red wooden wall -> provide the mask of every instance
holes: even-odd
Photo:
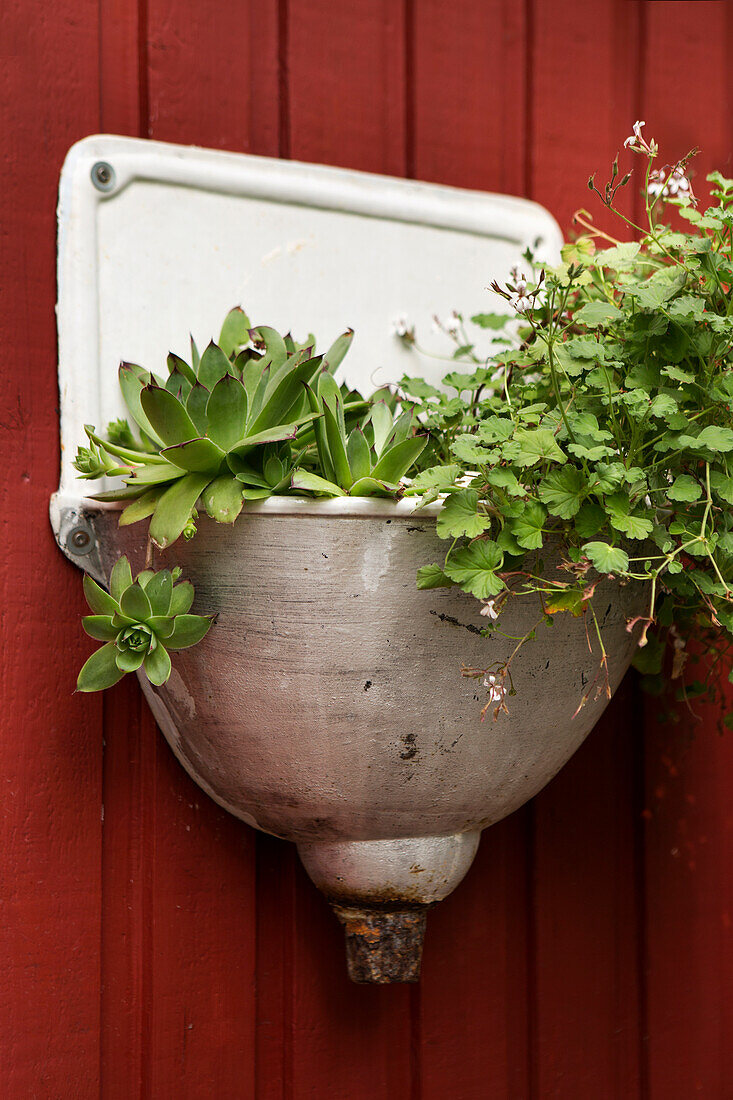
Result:
[[[248,831],[207,800],[175,764],[131,681],[98,699],[70,694],[87,646],[79,629],[80,577],[53,544],[46,511],[58,469],[54,313],[54,198],[63,155],[74,140],[100,130],[321,162],[532,196],[567,224],[591,170],[606,168],[634,120],[642,117],[671,160],[695,143],[704,147],[700,165],[733,173],[733,9],[727,3],[618,0],[57,0],[5,0],[0,10],[0,329],[0,430],[4,475],[0,481],[1,741],[0,1093],[4,1098],[294,1100],[444,1100],[733,1097],[733,734],[717,735],[714,718],[661,727],[628,680],[589,742],[533,804],[487,832],[470,877],[430,918],[421,986],[359,989],[346,981],[340,930],[287,845]]]

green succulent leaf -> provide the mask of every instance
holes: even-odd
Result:
[[[241,347],[249,343],[251,323],[241,307],[237,306],[230,310],[223,323],[218,341],[218,345],[226,356],[230,357]]]
[[[163,442],[155,431],[144,410],[141,403],[141,392],[151,381],[152,375],[135,364],[124,362],[120,364],[118,377],[121,391],[126,405],[131,415],[141,429],[156,443],[162,446]]]
[[[323,398],[323,415],[329,452],[337,481],[341,488],[347,490],[351,487],[353,480],[346,449],[346,443],[343,429],[340,425],[340,419],[338,413],[338,406],[335,408],[330,405],[328,399]]]
[[[113,567],[110,576],[110,590],[112,597],[116,603],[119,603],[122,595],[133,583],[132,573],[129,561],[126,556],[122,556],[117,561]]]
[[[213,476],[218,472],[225,458],[225,451],[210,439],[206,438],[195,438],[186,442],[167,447],[161,452],[168,459],[182,470],[192,473],[209,473]]]
[[[198,381],[211,392],[218,381],[228,373],[231,365],[228,357],[221,348],[211,341],[201,356],[197,374]]]
[[[162,550],[180,536],[200,495],[212,479],[209,474],[191,473],[186,475],[169,487],[159,501],[151,521],[149,532],[151,540]]]
[[[314,492],[320,494],[324,494],[333,497],[343,496],[347,494],[338,485],[319,476],[307,470],[299,469],[294,472],[291,479],[291,486],[294,490]]]
[[[174,629],[166,640],[166,648],[173,650],[178,650],[191,647],[196,644],[206,635],[213,624],[214,616],[206,616],[183,614],[178,614],[175,619]]]
[[[187,613],[192,605],[195,593],[193,585],[188,581],[183,581],[173,586],[169,610],[168,615],[173,616],[181,615]]]
[[[428,439],[424,436],[416,436],[404,440],[384,450],[382,454],[372,471],[373,477],[395,483],[401,479],[415,463],[425,448]]]
[[[118,668],[123,674],[136,671],[142,665],[146,655],[145,650],[118,650],[115,656],[115,662]]]
[[[267,357],[276,369],[283,365],[288,357],[287,347],[281,335],[273,328],[266,326],[259,326],[250,330],[250,336],[265,347]]]
[[[197,380],[195,370],[179,356],[172,352],[167,355],[167,364],[170,375],[175,373],[186,379],[190,386],[194,386]]]
[[[160,642],[153,650],[144,657],[144,670],[150,682],[156,686],[160,686],[167,681],[171,672],[171,660],[166,648]]]
[[[209,438],[226,452],[246,435],[246,429],[248,401],[244,385],[228,373],[218,381],[211,393],[206,410]]]
[[[323,358],[323,362],[331,373],[334,373],[343,360],[349,349],[353,340],[354,334],[353,330],[349,328],[337,338],[325,354]]]
[[[349,435],[347,443],[347,457],[352,475],[355,480],[365,477],[369,477],[371,473],[371,451],[368,443],[361,428],[357,426]]]
[[[165,640],[170,637],[174,629],[175,619],[167,614],[165,615],[155,615],[151,617],[148,623],[156,638]]]
[[[91,692],[103,690],[116,684],[123,676],[124,672],[119,669],[116,663],[117,648],[113,642],[109,642],[94,652],[82,667],[77,680],[77,690],[81,692]]]
[[[241,512],[243,506],[242,483],[230,474],[225,474],[212,481],[202,493],[202,500],[207,513],[214,521],[225,523],[233,523]]]
[[[97,615],[86,616],[82,618],[82,624],[83,628],[88,635],[96,640],[105,641],[115,641],[118,631],[112,622],[112,615],[96,614]]]
[[[119,526],[127,526],[149,517],[153,514],[164,491],[165,487],[156,487],[146,491],[123,510],[118,520]]]
[[[205,436],[208,430],[208,420],[206,411],[210,395],[209,389],[197,382],[190,391],[186,400],[186,411],[196,427],[196,436]]]
[[[183,472],[182,468],[167,462],[137,468],[128,479],[128,486],[137,490],[137,496],[142,496],[150,487],[164,485],[179,478]]]
[[[169,614],[173,587],[171,572],[167,569],[163,569],[155,573],[143,588],[150,605],[152,616],[165,616]],[[140,584],[140,575],[136,581]]]
[[[369,418],[373,427],[374,435],[374,449],[377,457],[380,457],[394,426],[392,413],[384,402],[377,402],[372,407]]]
[[[303,412],[304,398],[303,384],[310,382],[320,367],[321,357],[314,359],[309,358],[292,367],[266,396],[261,410],[255,415],[254,410],[250,415],[250,422],[247,427],[247,436],[256,435],[284,423],[300,418]]]
[[[396,483],[392,483],[372,477],[363,477],[353,482],[348,492],[349,496],[357,497],[380,496],[390,496],[397,492],[399,487]]]
[[[187,411],[177,398],[166,390],[151,384],[141,391],[141,404],[146,415],[163,444],[169,446],[195,439],[199,433]]]
[[[151,617],[152,613],[151,603],[145,590],[138,584],[134,583],[125,589],[120,598],[120,607],[122,614],[137,622],[144,622]]]
[[[119,609],[117,600],[109,593],[102,588],[89,576],[85,575],[83,579],[83,589],[88,606],[95,615],[114,615]],[[133,581],[130,574],[130,582]]]

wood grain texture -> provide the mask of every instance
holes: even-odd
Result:
[[[58,439],[55,322],[55,206],[59,171],[69,145],[98,126],[96,3],[62,1],[51,9],[42,3],[8,2],[0,15],[0,131],[4,137],[0,169],[0,261],[2,268],[0,323],[5,368],[0,372],[0,445],[4,472],[0,489],[0,616],[0,738],[2,899],[0,903],[0,1094],[12,1100],[34,1096],[96,1097],[98,1088],[101,751],[101,700],[73,695],[77,671],[89,649],[77,624],[83,606],[78,574],[57,550],[48,523],[48,497],[58,484]]]
[[[641,1062],[640,916],[637,893],[634,787],[635,743],[642,730],[633,718],[637,700],[628,677],[588,741],[534,803],[534,930],[535,1018],[533,1022],[532,1069],[536,1095],[544,1097],[592,1096],[612,1100],[639,1095],[643,1073]]]
[[[411,77],[408,146],[411,173],[417,178],[483,190],[519,195],[525,194],[529,130],[527,54],[527,4],[502,0],[463,0],[449,5],[437,0],[422,0],[412,6],[408,43],[408,57]]]
[[[530,1001],[529,970],[529,813],[525,808],[485,832],[475,863],[463,884],[429,916],[422,981],[414,996],[416,1017],[413,1041],[416,1051],[415,1096],[433,1100],[449,1095],[472,1097],[521,1097],[529,1095],[528,1022]],[[526,5],[465,0],[451,6],[430,1],[411,5],[408,29],[408,168],[418,179],[518,194],[524,191],[527,166],[526,57]],[[461,304],[448,300],[437,307],[444,312]]]
[[[534,803],[533,896],[534,1011],[531,1052],[533,1095],[548,1097],[630,1097],[638,1094],[643,1073],[640,1057],[639,917],[637,913],[634,784],[635,699],[627,686],[618,693],[594,735]],[[564,5],[535,3],[530,26],[530,196],[550,208],[568,233],[573,210],[587,205],[597,223],[626,240],[630,234],[619,221],[611,219],[583,186],[596,169],[601,185],[637,114],[638,72],[641,28],[639,5],[611,0],[574,0]],[[633,193],[624,196],[627,212],[631,212]]]
[[[75,625],[83,609],[78,574],[53,545],[46,514],[58,471],[54,316],[54,214],[58,173],[67,147],[88,133],[106,130],[528,195],[547,206],[568,232],[575,207],[592,204],[584,182],[595,169],[601,180],[635,119],[644,118],[666,161],[699,144],[696,190],[714,165],[733,176],[733,8],[722,0],[521,0],[352,0],[241,0],[206,6],[193,0],[7,1],[0,14],[0,225],[0,326],[8,367],[0,372],[0,439],[5,473],[0,490],[0,689],[1,861],[0,1094],[8,1100],[204,1096],[251,1100],[392,1099],[520,1100],[543,1097],[684,1100],[699,1095],[722,1100],[733,1094],[733,815],[733,740],[716,732],[717,714],[660,727],[649,705],[643,744],[639,700],[627,683],[584,748],[532,805],[487,832],[468,879],[429,916],[422,983],[418,988],[364,989],[347,983],[340,928],[287,844],[250,831],[208,801],[178,768],[131,680],[101,699],[71,695],[77,669],[91,648]],[[641,205],[635,180],[622,200],[629,214]]]
[[[708,708],[680,709],[676,726],[656,722],[654,702],[647,707],[645,888],[647,1001],[646,1038],[651,1096],[680,1100],[693,1096],[728,1097],[733,1091],[733,820],[731,805],[733,786],[733,739],[727,730],[721,737],[718,728],[719,717]],[[697,144],[701,149],[694,163],[694,190],[706,196],[705,174],[715,166],[729,176],[733,168],[733,129],[731,115],[730,47],[733,40],[733,17],[729,4],[705,1],[693,6],[664,2],[648,6],[642,116],[659,144],[661,159],[672,161]],[[684,74],[685,95],[678,99],[671,90],[680,74]]]
[[[284,844],[265,842],[266,859],[260,862],[260,885],[266,871],[271,884],[273,872],[284,877],[276,896],[285,892],[286,904],[274,914],[265,888],[260,898],[269,930],[264,946],[271,978],[281,993],[280,1008],[263,992],[260,1009],[268,1008],[283,1025],[280,1050],[260,1015],[260,1053],[269,1060],[258,1072],[258,1100],[274,1097],[315,1100],[326,1094],[360,1100],[375,1096],[410,1096],[412,1041],[409,988],[403,987],[357,987],[346,977],[342,929],[300,865],[294,851]],[[280,46],[283,61],[280,147],[294,158],[401,175],[405,174],[404,12],[401,3],[359,1],[345,6],[289,0],[286,35]],[[276,1084],[277,1066],[283,1069]]]

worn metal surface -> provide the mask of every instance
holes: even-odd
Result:
[[[181,566],[197,587],[197,610],[219,612],[217,626],[198,647],[175,654],[172,676],[162,688],[143,687],[162,730],[187,772],[221,805],[255,827],[297,842],[319,888],[341,904],[426,904],[447,893],[469,866],[480,830],[512,812],[544,786],[581,743],[607,704],[604,696],[592,700],[573,718],[583,692],[596,675],[599,653],[590,651],[584,620],[561,614],[520,652],[512,669],[517,694],[508,699],[510,714],[479,721],[487,696],[481,682],[461,677],[462,666],[484,667],[506,656],[513,641],[482,638],[478,602],[458,590],[416,590],[415,570],[446,552],[431,515],[407,514],[403,505],[382,504],[375,515],[335,515],[301,503],[298,515],[283,513],[280,503],[244,514],[231,529],[202,520],[196,540],[175,546],[155,563]],[[601,582],[596,598],[614,689],[629,664],[635,643],[625,623],[643,607],[644,592]],[[116,527],[116,517],[108,511],[93,521],[107,570],[121,549],[132,549],[138,539]],[[539,608],[516,600],[501,622],[509,635],[523,635],[539,617]],[[549,556],[546,567],[551,576],[558,563]],[[413,838],[400,850],[399,838]]]
[[[348,973],[352,981],[361,984],[387,984],[397,982],[413,983],[419,981],[427,913],[427,906],[382,910],[334,906],[334,912],[344,927]]]

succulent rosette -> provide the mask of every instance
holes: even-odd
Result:
[[[129,560],[123,555],[113,567],[110,578],[110,592],[106,591],[87,575],[83,580],[85,596],[92,613],[82,619],[83,628],[89,636],[106,644],[91,655],[79,673],[76,690],[87,692],[102,690],[115,684],[128,672],[134,672],[142,667],[151,683],[158,686],[167,680],[171,671],[170,652],[196,645],[208,632],[216,616],[189,614],[194,597],[194,587],[189,581],[179,582],[180,570],[144,570],[133,579]]]
[[[303,345],[265,325],[251,329],[249,318],[237,307],[227,315],[217,344],[212,341],[200,356],[192,341],[190,363],[172,352],[167,358],[168,377],[164,380],[135,364],[122,362],[118,373],[122,395],[139,434],[138,440],[125,420],[112,423],[103,439],[91,425],[86,427],[90,447],[80,448],[75,465],[83,479],[120,475],[127,485],[95,495],[93,499],[128,501],[119,521],[122,526],[150,518],[150,538],[162,550],[188,529],[199,498],[207,514],[217,522],[234,523],[246,499],[258,499],[290,488],[290,475],[300,456],[290,446],[304,427],[322,414],[309,408],[305,385],[315,386],[320,375],[337,369],[354,338],[351,329],[342,334],[324,355],[316,355],[313,336]]]

